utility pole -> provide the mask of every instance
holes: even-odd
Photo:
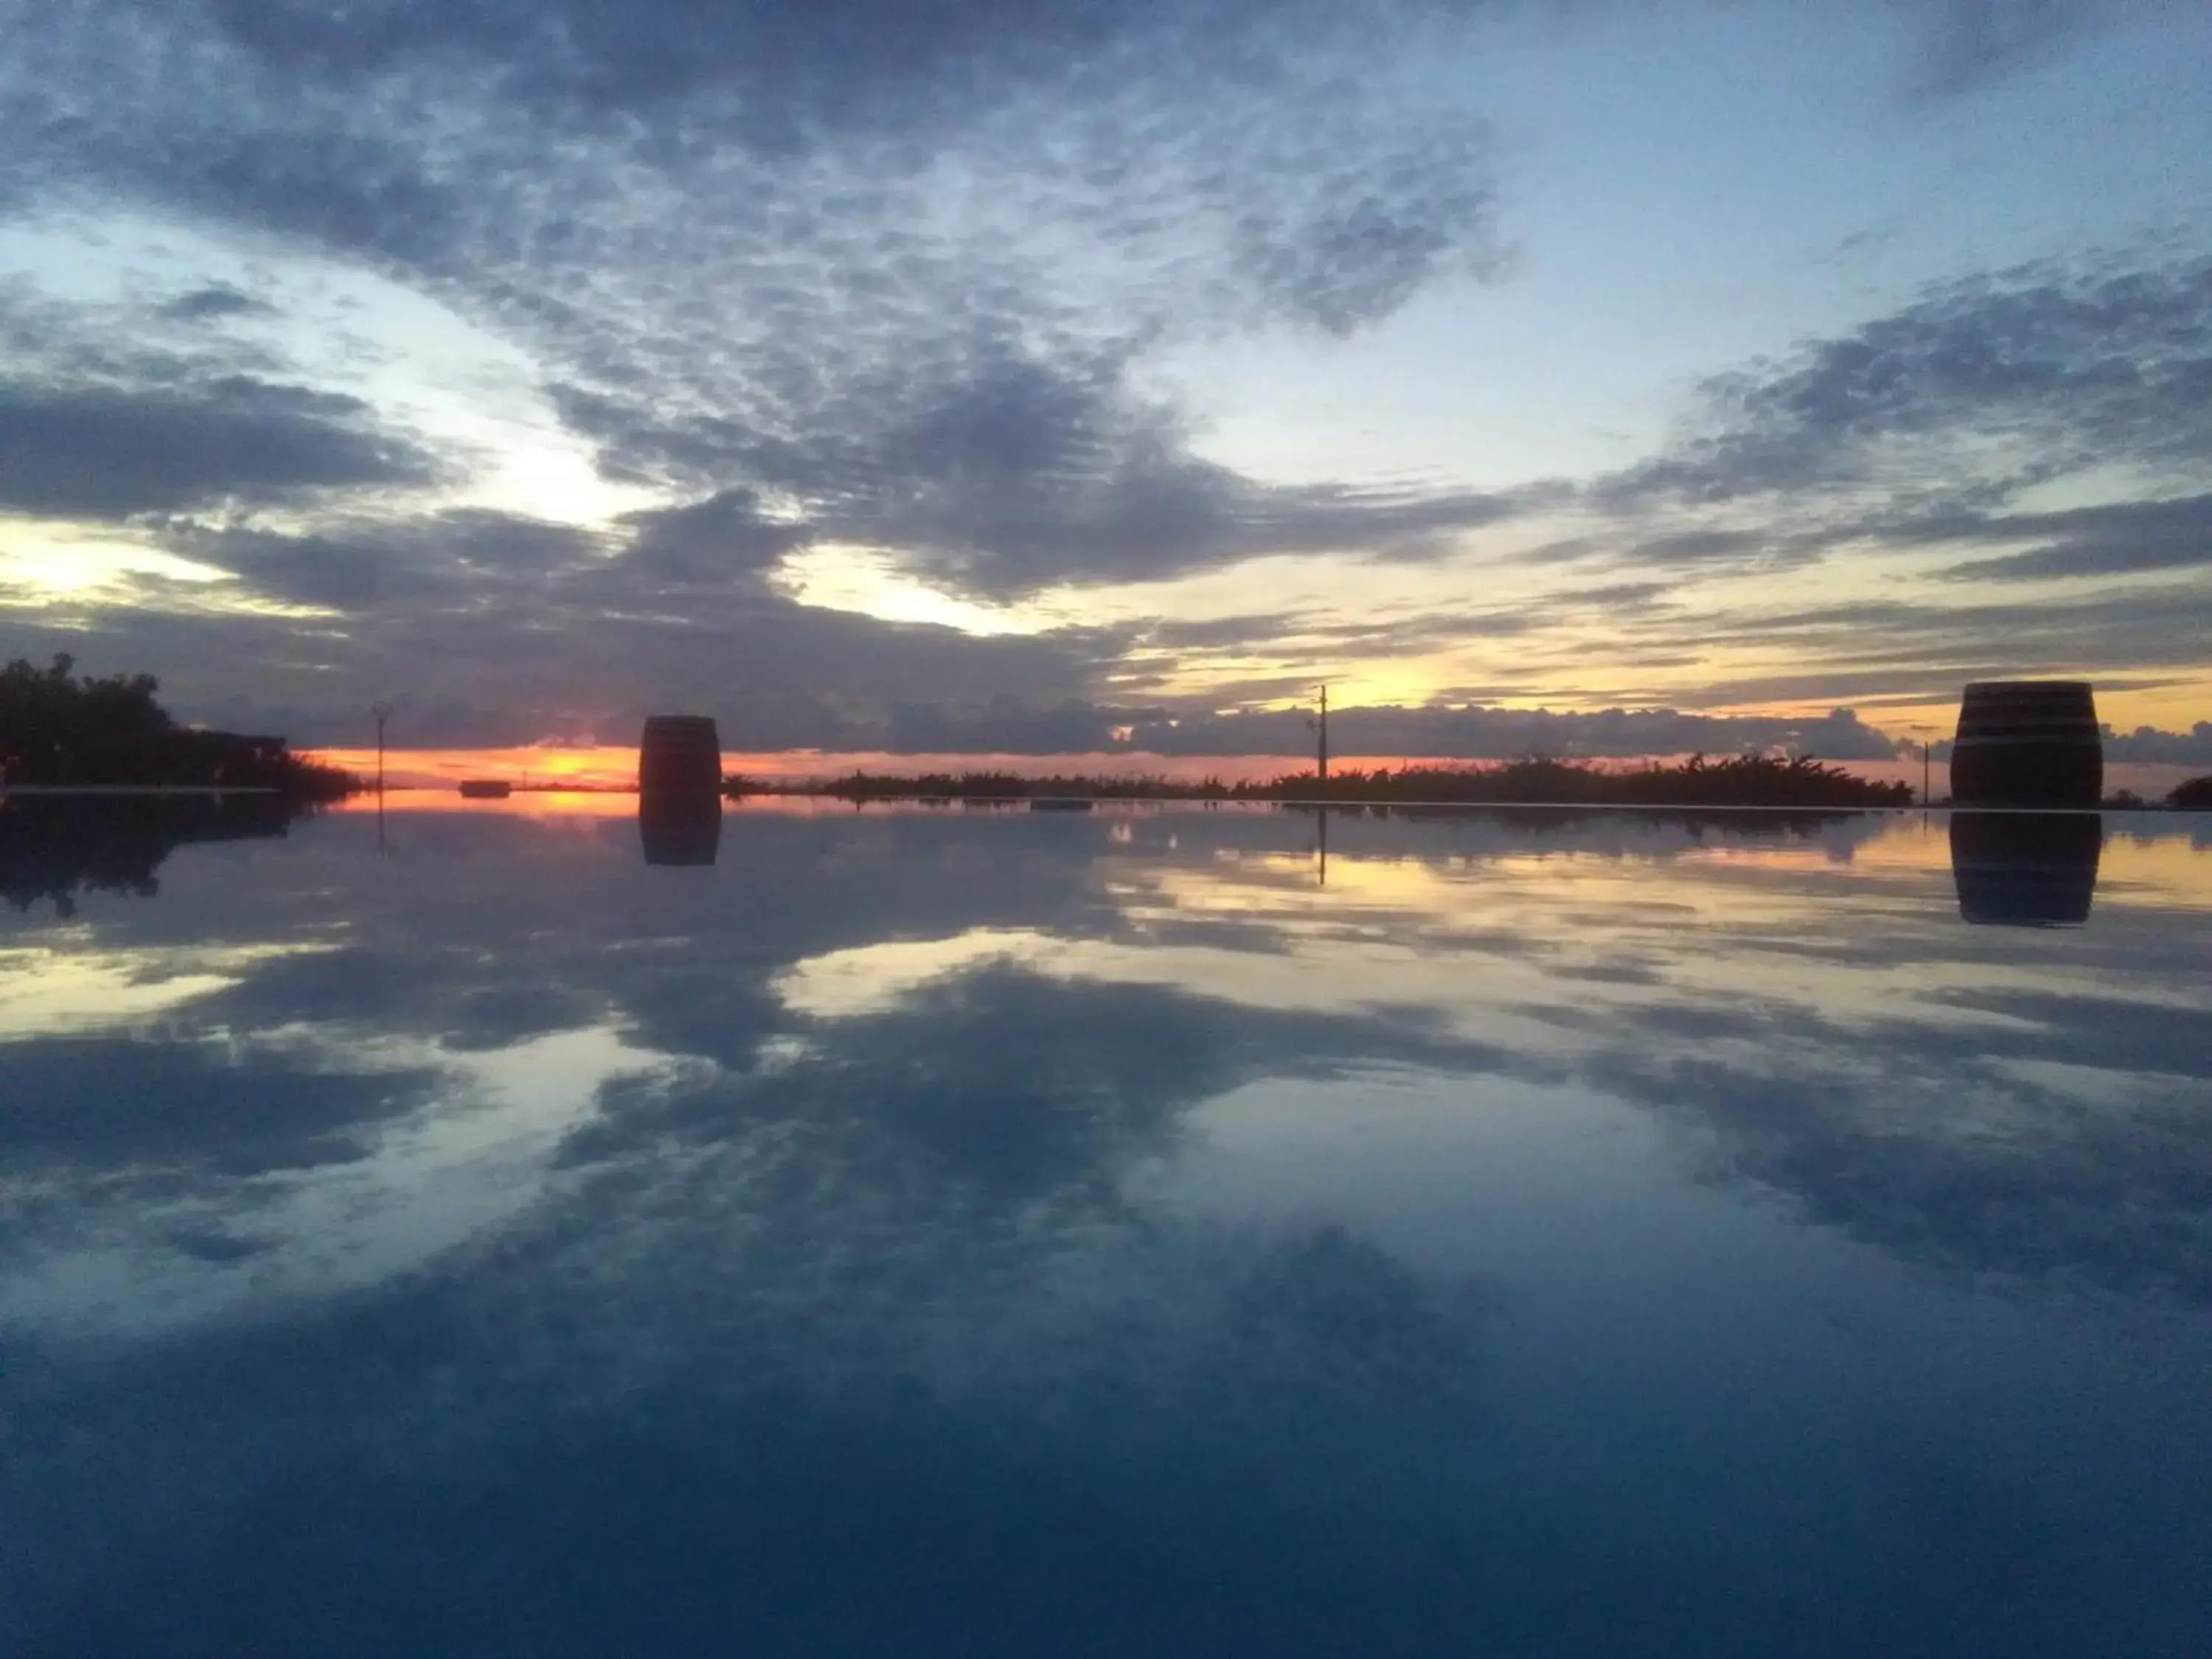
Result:
[[[1328,776],[1328,684],[1324,682],[1320,684],[1319,715],[1317,724],[1317,768],[1319,781],[1325,786]]]
[[[1922,750],[1923,769],[1923,781],[1921,801],[1923,811],[1932,805],[1932,738],[1935,729],[1924,724],[1916,724],[1905,728],[1919,738]]]
[[[372,705],[370,712],[375,722],[377,732],[377,775],[376,787],[380,800],[385,787],[386,724],[394,711],[393,705],[387,702],[380,701]]]
[[[376,799],[377,803],[376,850],[380,856],[389,856],[389,850],[386,838],[385,803],[385,730],[386,722],[393,712],[393,706],[387,701],[380,700],[371,706],[370,712],[377,727],[377,755]]]

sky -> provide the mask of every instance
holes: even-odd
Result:
[[[1776,744],[1860,760],[1948,732],[1966,681],[2043,675],[2092,678],[2116,761],[2212,767],[2212,13],[2190,0],[0,0],[0,653],[157,675],[180,715],[323,746],[361,746],[384,699],[398,747],[630,744],[646,713],[708,712],[738,751],[1299,753],[1316,684],[1328,681],[1346,754],[1661,754]]]

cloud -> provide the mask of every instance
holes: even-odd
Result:
[[[1458,13],[1511,14],[1510,0],[1323,8],[1296,0],[1209,0],[1200,7],[1137,0],[1107,8],[1047,0],[951,0],[921,9],[870,0],[760,8],[737,21],[708,0],[665,0],[620,10],[592,0],[461,0],[437,6],[382,0],[335,9],[316,0],[211,0],[208,9],[230,39],[289,73],[337,82],[389,76],[439,59],[504,69],[532,105],[650,117],[721,97],[741,106],[744,142],[770,150],[802,143],[814,126],[891,131],[955,120],[973,106],[1070,81],[1069,65],[1108,65],[1139,54],[1172,71],[1177,52],[1210,73],[1266,64],[1269,32],[1321,36],[1333,9],[1344,15],[1328,43],[1340,46],[1356,31],[1401,27]],[[1935,0],[1911,14],[1914,88],[1927,95],[1955,94],[2045,59],[2129,10],[2123,0]]]
[[[635,512],[624,518],[633,532],[622,569],[677,585],[726,585],[771,570],[779,561],[811,539],[812,532],[804,525],[773,520],[764,516],[757,492],[738,488],[678,507]]]
[[[1472,707],[1352,708],[1331,714],[1331,748],[1339,755],[1431,757],[1471,759],[1507,759],[1529,754],[1590,757],[1634,757],[1784,747],[1830,760],[1888,758],[1896,751],[1893,739],[1861,722],[1853,710],[1838,709],[1818,720],[1699,714],[1664,708],[1618,708],[1585,713]],[[1314,739],[1301,710],[1152,718],[1137,721],[1131,745],[1170,753],[1311,755]]]
[[[2212,721],[2197,721],[2187,732],[2168,732],[2145,725],[2123,733],[2106,728],[2103,746],[2106,760],[2132,763],[2185,765],[2212,769]]]
[[[793,518],[773,533],[787,547],[808,536],[884,547],[936,580],[999,599],[1063,583],[1158,579],[1267,553],[1346,551],[1419,556],[1449,550],[1456,533],[1519,516],[1532,504],[1528,494],[1260,484],[1190,453],[1191,435],[1173,410],[1132,393],[1127,348],[1046,359],[994,330],[965,339],[918,339],[884,364],[855,370],[848,383],[811,381],[807,405],[766,411],[753,423],[714,412],[676,421],[635,399],[564,387],[559,397],[571,422],[601,443],[617,477],[750,479],[729,497],[756,504],[764,491],[793,504]]]
[[[1701,389],[1701,425],[1664,455],[1605,482],[1595,498],[1615,507],[1721,504],[1788,491],[1824,491],[1816,507],[1832,507],[1867,489],[1904,516],[1920,501],[1969,498],[1975,489],[2004,491],[2106,462],[2124,462],[2147,471],[2201,466],[2212,450],[2212,259],[2112,258],[2035,264],[1929,289],[1908,305],[1837,337],[1809,343],[1790,356],[1708,380]]]
[[[663,503],[610,527],[602,541],[501,555],[448,517],[408,527],[316,493],[418,487],[466,464],[278,363],[245,362],[260,279],[165,277],[155,315],[192,349],[87,356],[131,331],[85,326],[26,384],[41,394],[110,400],[40,430],[134,462],[94,478],[46,467],[39,511],[170,514],[258,593],[407,624],[383,664],[334,637],[301,647],[315,665],[416,685],[453,731],[628,721],[659,694],[719,700],[744,684],[760,726],[842,741],[987,715],[1000,690],[1063,720],[1141,629],[1068,630],[1042,642],[986,646],[793,609],[763,587],[780,558],[819,543],[857,544],[936,586],[997,601],[1088,585],[1172,580],[1275,553],[1429,561],[1463,552],[1479,532],[1578,506],[1636,522],[1546,559],[1604,558],[1693,578],[1798,564],[1938,514],[1997,514],[2025,483],[2115,459],[2179,473],[2206,457],[2208,266],[2171,258],[2032,265],[1922,294],[1890,316],[1705,386],[1694,428],[1652,463],[1584,489],[1261,479],[1209,459],[1204,420],[1160,375],[1174,352],[1237,336],[1321,344],[1377,327],[1422,297],[1512,272],[1498,192],[1499,143],[1464,85],[1437,72],[1515,7],[1486,0],[1211,0],[1200,6],[854,1],[730,9],[700,0],[596,0],[37,5],[0,0],[12,49],[0,71],[1,195],[33,213],[148,214],[270,264],[303,254],[422,296],[526,353],[555,412],[610,477],[644,487]],[[2071,37],[2103,7],[1960,3],[1911,24],[1947,60],[1991,73]],[[1544,632],[1571,619],[1534,606],[1412,618],[1391,630],[1311,623],[1300,647],[1345,658]],[[535,656],[556,647],[589,692],[543,690],[510,722],[484,716],[496,684],[543,684]],[[1656,698],[1692,658],[1677,617],[1641,640]],[[1158,633],[1133,667],[1218,647]],[[1255,663],[1233,690],[1262,697],[1294,678]],[[826,660],[792,663],[784,640],[809,640]],[[940,695],[909,690],[926,665],[945,678]],[[313,706],[270,684],[272,707]]]
[[[1559,596],[1563,611],[1343,625],[1283,612],[1153,629],[1074,629],[987,637],[799,604],[773,591],[736,555],[725,575],[719,538],[783,535],[734,498],[635,516],[614,538],[495,513],[457,511],[294,537],[240,525],[169,521],[163,532],[173,551],[234,572],[252,594],[374,619],[376,627],[316,626],[228,609],[74,608],[63,599],[16,617],[17,647],[33,655],[67,649],[91,665],[160,665],[167,698],[182,714],[237,729],[281,731],[298,744],[357,744],[368,702],[396,694],[403,705],[394,738],[404,746],[526,744],[544,738],[630,743],[645,713],[671,707],[714,711],[732,749],[817,748],[835,751],[1311,755],[1311,734],[1295,709],[1217,714],[1231,702],[1307,700],[1313,680],[1304,672],[1260,677],[1186,700],[1101,695],[1148,650],[1268,650],[1287,641],[1349,659],[1392,653],[1393,643],[1508,634],[1534,639],[1600,589]],[[1905,598],[1790,610],[1750,605],[1704,613],[1698,624],[1704,651],[1782,644],[1796,666],[1716,676],[1703,689],[1711,703],[1951,698],[1970,679],[2088,672],[2108,691],[2166,683],[2138,664],[2191,661],[2212,619],[2212,598],[2194,587],[2088,594],[2073,600],[1931,605]],[[1340,708],[1331,719],[1337,753],[1496,759],[1536,752],[1620,757],[1788,746],[1831,760],[1887,757],[1893,741],[1849,708],[1818,719],[1728,716],[1652,706],[1572,713],[1486,706],[1503,691],[1468,691],[1426,707]],[[1676,622],[1651,611],[1612,619],[1619,666],[1665,660]],[[241,696],[235,663],[261,662],[253,693]],[[209,589],[194,583],[175,603],[199,603]]]
[[[1498,761],[1533,754],[1619,757],[1784,748],[1831,760],[1891,758],[1895,741],[1843,708],[1815,720],[1705,714],[1658,708],[1570,712],[1495,708],[1374,706],[1339,708],[1331,715],[1331,750],[1340,757],[1418,757]],[[1008,700],[980,710],[912,706],[896,709],[884,748],[913,753],[981,751],[1024,754],[1127,752],[1182,756],[1274,756],[1310,763],[1316,746],[1307,708],[1230,712],[1069,701],[1054,707],[1028,708]],[[1312,694],[1310,681],[1279,689],[1274,695]]]
[[[337,524],[319,533],[289,534],[240,525],[174,520],[164,527],[165,544],[174,551],[235,574],[259,595],[356,614],[413,604],[474,612],[542,589],[547,581],[598,552],[602,538],[578,528],[479,509],[449,509],[404,519]]]
[[[1513,511],[1512,503],[1464,493],[1269,488],[1196,458],[1183,416],[1135,372],[1162,342],[1272,325],[1344,336],[1394,313],[1421,290],[1500,270],[1487,128],[1405,72],[1421,31],[1462,26],[1442,3],[1382,0],[1357,19],[1328,5],[1228,0],[1205,8],[839,4],[726,9],[677,0],[611,10],[591,0],[531,6],[218,6],[211,13],[111,4],[23,20],[22,70],[0,80],[0,114],[37,137],[39,177],[55,202],[94,189],[293,238],[387,270],[527,344],[570,424],[600,446],[605,470],[696,498],[746,490],[817,535],[879,544],[934,578],[989,595],[1196,570],[1274,549],[1421,551]],[[112,83],[99,106],[67,101],[60,88],[95,61]]]
[[[312,385],[311,377],[268,346],[208,328],[207,323],[267,307],[230,285],[206,285],[166,301],[62,300],[42,295],[21,279],[0,283],[0,338],[8,357],[0,372],[0,510],[112,522],[144,514],[253,506],[308,507],[332,494],[419,489],[451,479],[455,468],[358,396]]]
[[[1182,652],[1216,653],[1304,665],[1404,659],[1420,651],[1538,633],[1582,607],[1583,595],[1568,594],[1507,605],[1461,608],[1449,605],[1364,612],[1360,621],[1344,621],[1340,611],[1259,612],[1194,622],[1159,620],[1146,626],[1132,665],[1159,659],[1171,663]],[[1291,689],[1311,690],[1315,673],[1304,670],[1286,683]]]
[[[1680,582],[1783,573],[1842,557],[1885,559],[1896,586],[1882,598],[1808,608],[1754,599],[1693,609],[1700,656],[1711,660],[1739,647],[1787,651],[1788,670],[1717,678],[1700,689],[1711,702],[1950,696],[1971,678],[2087,673],[2126,684],[2202,662],[2208,599],[2197,575],[2212,552],[2212,513],[2199,491],[2212,443],[2212,260],[2150,249],[2038,264],[1938,286],[1861,325],[1705,382],[1696,417],[1661,455],[1587,485],[1581,499],[1597,523],[1523,556],[1525,562],[1672,572]],[[1626,643],[1662,650],[1682,641],[1684,616],[1628,610],[1612,620]],[[2013,584],[2070,578],[2082,583],[2062,596],[2015,599],[2003,592]],[[2057,508],[2048,501],[2112,495],[2118,478],[2133,495]]]
[[[2172,500],[2118,502],[2054,513],[1992,516],[1975,524],[1930,528],[1929,535],[1948,541],[2030,541],[2039,544],[2024,551],[1954,565],[1939,574],[1949,581],[2000,582],[2184,569],[2212,565],[2212,495],[2202,495]]]
[[[165,549],[233,573],[236,583],[141,583],[137,606],[56,597],[12,617],[19,650],[70,650],[88,664],[155,665],[176,712],[239,729],[281,731],[296,744],[348,744],[360,738],[363,708],[382,696],[401,703],[393,736],[404,745],[502,745],[549,738],[632,743],[645,713],[672,708],[715,711],[731,747],[882,747],[899,704],[983,708],[996,701],[1048,707],[1086,692],[1127,642],[1124,630],[1075,628],[981,637],[939,624],[895,622],[800,604],[773,590],[724,538],[777,534],[737,497],[631,516],[611,537],[493,511],[457,509],[419,517],[333,520],[325,532],[289,533],[254,520],[163,520],[155,527]],[[255,611],[268,600],[328,608],[334,616],[314,623]],[[240,695],[240,662],[257,664],[250,695]]]
[[[217,283],[204,286],[181,295],[161,307],[161,314],[170,320],[197,323],[238,316],[268,313],[273,309],[268,302],[227,284]]]
[[[237,499],[279,500],[313,490],[425,485],[441,475],[430,456],[409,441],[379,428],[367,404],[354,398],[236,375],[177,391],[0,381],[0,507],[40,515],[112,520]]]
[[[1718,702],[1905,694],[1923,700],[1948,700],[1972,679],[2092,675],[2108,689],[2170,679],[2145,671],[2145,665],[2183,665],[2172,672],[2189,677],[2212,624],[2212,595],[2201,582],[2090,591],[2075,598],[2038,600],[2008,597],[1977,603],[1929,603],[1910,590],[1900,597],[1793,609],[1746,605],[1699,619],[1699,634],[1710,650],[1754,645],[1785,652],[1793,666],[1778,672],[1729,675],[1709,684],[1706,694]]]
[[[2056,57],[2065,46],[2106,21],[2122,8],[2108,0],[1951,0],[1932,10],[1926,57],[1917,89],[1924,96],[1958,94]]]

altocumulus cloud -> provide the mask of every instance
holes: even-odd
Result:
[[[2212,442],[2212,260],[2153,247],[2033,264],[1930,287],[1863,325],[1705,381],[1681,434],[1658,456],[1586,486],[1582,501],[1620,527],[1542,549],[1533,557],[1662,573],[1680,589],[1718,576],[1788,569],[1871,552],[1903,558],[1894,595],[1810,609],[1743,605],[1700,618],[1705,645],[1787,643],[1802,666],[1787,674],[1735,678],[1710,688],[1717,700],[1844,696],[1948,696],[1962,680],[2039,672],[2120,672],[2198,663],[2212,600],[2201,575],[2212,558],[2212,519],[2202,486]],[[1680,638],[1673,621],[1628,618],[1623,632],[1655,640]],[[2030,582],[2071,584],[2034,597],[1997,594]],[[2081,506],[2045,506],[2054,490],[2084,501]]]
[[[1620,504],[1723,502],[1788,491],[1818,491],[1827,505],[1847,501],[1859,487],[1878,487],[1883,501],[1981,501],[2068,472],[2121,460],[2154,472],[2202,467],[2212,449],[2212,260],[2137,259],[2041,264],[1938,287],[1848,333],[1808,343],[1793,356],[1710,379],[1702,388],[1704,428],[1687,434],[1674,452],[1608,482],[1602,496]],[[1898,527],[1881,520],[1850,529]]]
[[[1449,25],[1456,8],[1425,0],[1377,0],[1356,18],[1321,4],[816,6],[511,4],[95,6],[21,15],[4,111],[51,177],[302,240],[381,267],[528,342],[566,418],[600,447],[607,471],[682,492],[756,489],[830,537],[889,543],[938,578],[999,595],[1059,582],[1172,574],[1277,547],[1403,546],[1501,514],[1488,498],[1269,489],[1194,458],[1181,412],[1133,385],[1132,364],[1165,337],[1273,323],[1340,336],[1388,315],[1430,283],[1486,274],[1498,262],[1488,129],[1452,103],[1409,100],[1382,36]],[[106,120],[73,96],[91,63],[110,83]]]
[[[614,473],[706,496],[729,487],[763,491],[831,538],[887,544],[935,578],[1000,597],[1060,582],[1162,576],[1270,551],[1433,551],[1527,505],[1513,495],[1265,486],[1194,458],[1181,411],[1137,388],[1132,368],[1165,338],[1276,324],[1343,336],[1389,316],[1431,284],[1493,274],[1502,258],[1487,125],[1403,70],[1422,46],[1510,6],[1437,0],[1211,0],[1200,5],[957,3],[918,7],[869,0],[732,9],[702,0],[322,3],[232,0],[180,8],[112,0],[65,9],[18,4],[0,106],[21,145],[12,192],[62,202],[112,196],[284,236],[386,270],[525,340],[544,364],[556,404]],[[2086,27],[2101,7],[1962,1],[1929,14],[1946,78],[1987,71],[2048,32]]]

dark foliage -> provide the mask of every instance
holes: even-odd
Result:
[[[0,782],[15,786],[158,786],[271,790],[296,801],[336,799],[362,787],[353,775],[292,756],[281,737],[246,735],[180,726],[155,700],[158,681],[145,674],[96,678],[75,675],[72,658],[59,653],[44,671],[19,658],[0,669]]]
[[[1778,757],[1743,755],[1711,763],[1700,754],[1680,764],[1612,772],[1590,764],[1538,757],[1481,768],[1429,767],[1334,775],[1325,781],[1306,773],[1258,787],[1253,793],[1264,797],[1429,803],[1465,802],[1647,806],[1889,807],[1911,805],[1912,793],[1908,785],[1871,782],[1808,757]]]
[[[781,786],[732,779],[730,793],[817,793],[852,799],[1174,799],[1366,802],[1404,804],[1524,804],[1638,806],[1738,806],[1846,809],[1908,806],[1914,799],[1909,785],[1872,782],[1808,757],[1735,757],[1713,763],[1698,756],[1681,764],[1612,772],[1588,763],[1533,757],[1489,767],[1424,767],[1334,773],[1325,780],[1309,771],[1262,782],[1182,782],[1158,777],[1021,776],[996,771],[899,776],[858,772],[830,782]]]
[[[2171,791],[2168,797],[2168,804],[2176,810],[2191,811],[2212,811],[2212,774],[2183,782]]]
[[[19,912],[47,900],[64,918],[74,914],[76,896],[95,891],[146,897],[159,892],[157,869],[179,846],[191,843],[281,836],[302,808],[275,795],[109,798],[106,799],[16,797],[0,801],[0,900]]]

